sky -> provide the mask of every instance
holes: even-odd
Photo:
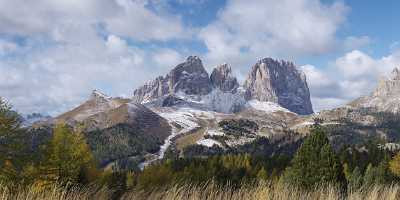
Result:
[[[109,95],[128,97],[132,96],[134,90],[145,82],[166,73],[190,55],[198,55],[209,72],[218,64],[228,63],[240,81],[244,80],[251,67],[261,58],[268,57],[293,61],[298,67],[306,73],[314,110],[328,109],[342,105],[360,96],[370,94],[379,80],[396,67],[400,67],[400,29],[398,25],[400,1],[394,0],[379,1],[363,0],[165,0],[0,0],[0,96],[6,98],[16,110],[24,114],[36,112],[53,115],[57,115],[78,105],[87,99],[93,89],[97,89]]]

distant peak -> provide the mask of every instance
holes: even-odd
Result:
[[[195,55],[191,55],[187,57],[187,60],[196,60],[201,59],[197,56]]]
[[[275,59],[270,57],[265,57],[267,58],[260,59],[258,62],[259,65],[264,64],[271,64],[278,65],[276,64],[283,65],[294,66],[294,63],[289,61]]]
[[[176,66],[170,73],[175,73],[175,75],[182,73],[189,73],[187,74],[200,73],[198,74],[206,73],[206,71],[202,63],[201,59],[197,56],[190,56],[188,57],[187,57],[186,61]],[[208,74],[207,75],[208,77]]]
[[[107,95],[97,90],[93,90],[91,95],[91,99],[100,99],[109,100],[112,98],[108,96]]]
[[[224,63],[219,65],[215,68],[218,69],[222,69],[226,70],[231,71],[231,67],[226,63]]]
[[[214,87],[218,88],[222,91],[227,92],[235,92],[239,85],[237,81],[236,77],[233,76],[231,67],[228,64],[224,63],[215,67],[211,74],[210,78],[212,83]]]
[[[390,79],[393,80],[400,80],[400,72],[399,68],[395,67],[397,68],[394,68],[390,75]]]
[[[201,60],[198,56],[190,55],[192,56],[188,56],[186,60],[186,62],[194,63],[195,62],[201,62]]]

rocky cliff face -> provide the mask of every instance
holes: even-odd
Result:
[[[371,108],[377,111],[389,112],[398,113],[400,112],[400,72],[398,68],[395,68],[389,76],[382,78],[379,82],[377,87],[371,95],[359,98],[349,104],[350,107],[359,108]]]
[[[180,93],[180,92],[187,95],[204,95],[209,93],[212,89],[211,81],[207,72],[204,68],[201,60],[196,56],[189,56],[184,63],[179,64],[164,77],[160,76],[154,80],[147,83],[143,86],[134,91],[134,95],[133,100],[137,103],[145,103],[151,101],[169,94]]]
[[[231,67],[226,64],[222,64],[222,65],[216,67],[211,74],[210,79],[214,88],[217,88],[224,92],[236,92],[236,91],[239,86],[239,84],[236,78],[233,74],[232,71]]]
[[[383,97],[381,98],[387,97],[400,96],[400,72],[398,68],[395,68],[389,76],[381,79],[372,95],[374,97]]]
[[[266,101],[275,102],[293,112],[300,114],[309,114],[313,113],[312,105],[310,99],[310,95],[305,76],[302,72],[298,71],[292,62],[278,61],[270,58],[266,58],[257,62],[252,68],[244,84],[245,94],[247,100],[255,99],[261,101]]]
[[[210,78],[204,68],[200,59],[195,56],[189,56],[185,62],[180,64],[164,77],[159,77],[134,91],[133,102],[147,104],[151,102],[152,105],[161,106],[169,105],[174,106],[178,104],[187,106],[196,103],[203,107],[213,111],[226,113],[237,112],[245,108],[248,100],[257,100],[263,102],[267,101],[276,103],[289,110],[295,113],[302,114],[309,114],[313,113],[311,104],[309,91],[306,80],[305,75],[297,70],[293,63],[282,61],[277,61],[270,58],[266,58],[259,61],[251,70],[243,86],[244,90],[239,89],[239,84],[235,76],[233,75],[231,67],[225,64],[216,67],[212,72]],[[169,101],[163,102],[165,98]]]

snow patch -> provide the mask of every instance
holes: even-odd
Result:
[[[173,139],[179,135],[186,133],[200,127],[196,122],[196,119],[193,114],[189,112],[186,110],[176,110],[178,111],[162,112],[158,112],[158,114],[162,117],[166,119],[172,128],[171,133],[165,140],[163,145],[160,146],[160,150],[156,153],[156,157],[154,159],[148,160],[139,164],[138,168],[142,169],[157,160],[163,159],[166,151],[171,144]],[[178,130],[174,125],[174,124],[178,124],[182,129]]]
[[[213,91],[206,95],[202,97],[202,102],[211,110],[223,113],[230,113],[239,111],[242,106],[245,105],[246,101],[241,93],[238,92],[234,93],[228,92],[224,92],[219,89],[214,89]]]
[[[251,100],[247,102],[247,106],[257,110],[263,111],[268,113],[279,112],[277,111],[290,112],[290,113],[292,112],[287,109],[282,107],[276,103],[272,102],[264,102],[256,100]]]
[[[220,143],[212,139],[202,139],[198,141],[197,140],[197,144],[209,147],[211,147],[215,145],[220,146],[222,146]]]
[[[231,147],[241,145],[245,145],[243,144],[249,143],[255,140],[255,138],[241,137],[240,138],[230,139],[225,141],[227,145]]]
[[[215,130],[208,130],[206,133],[206,135],[215,136],[221,136],[225,135],[225,133],[221,131]]]

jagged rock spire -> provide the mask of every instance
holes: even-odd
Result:
[[[133,100],[138,103],[143,103],[151,101],[163,96],[176,93],[181,93],[189,95],[204,95],[209,93],[212,89],[211,81],[207,72],[204,67],[200,58],[196,56],[189,56],[186,61],[178,65],[173,69],[165,76],[159,76],[156,80],[149,82],[145,85],[135,90]]]
[[[237,81],[236,77],[233,76],[231,67],[227,64],[225,63],[221,65],[220,65],[215,68],[211,74],[210,78],[213,86],[215,88],[217,88],[224,92],[235,92],[238,87],[239,87],[239,83]]]
[[[400,71],[398,67],[397,67],[393,69],[390,75],[390,79],[393,80],[400,80]]]
[[[304,74],[296,69],[296,67],[292,62],[280,61],[269,58],[265,58],[258,61],[252,68],[244,84],[244,88],[246,91],[246,100],[255,99],[261,101],[269,101],[277,103],[293,112],[300,114],[309,114],[313,113],[309,90]]]

